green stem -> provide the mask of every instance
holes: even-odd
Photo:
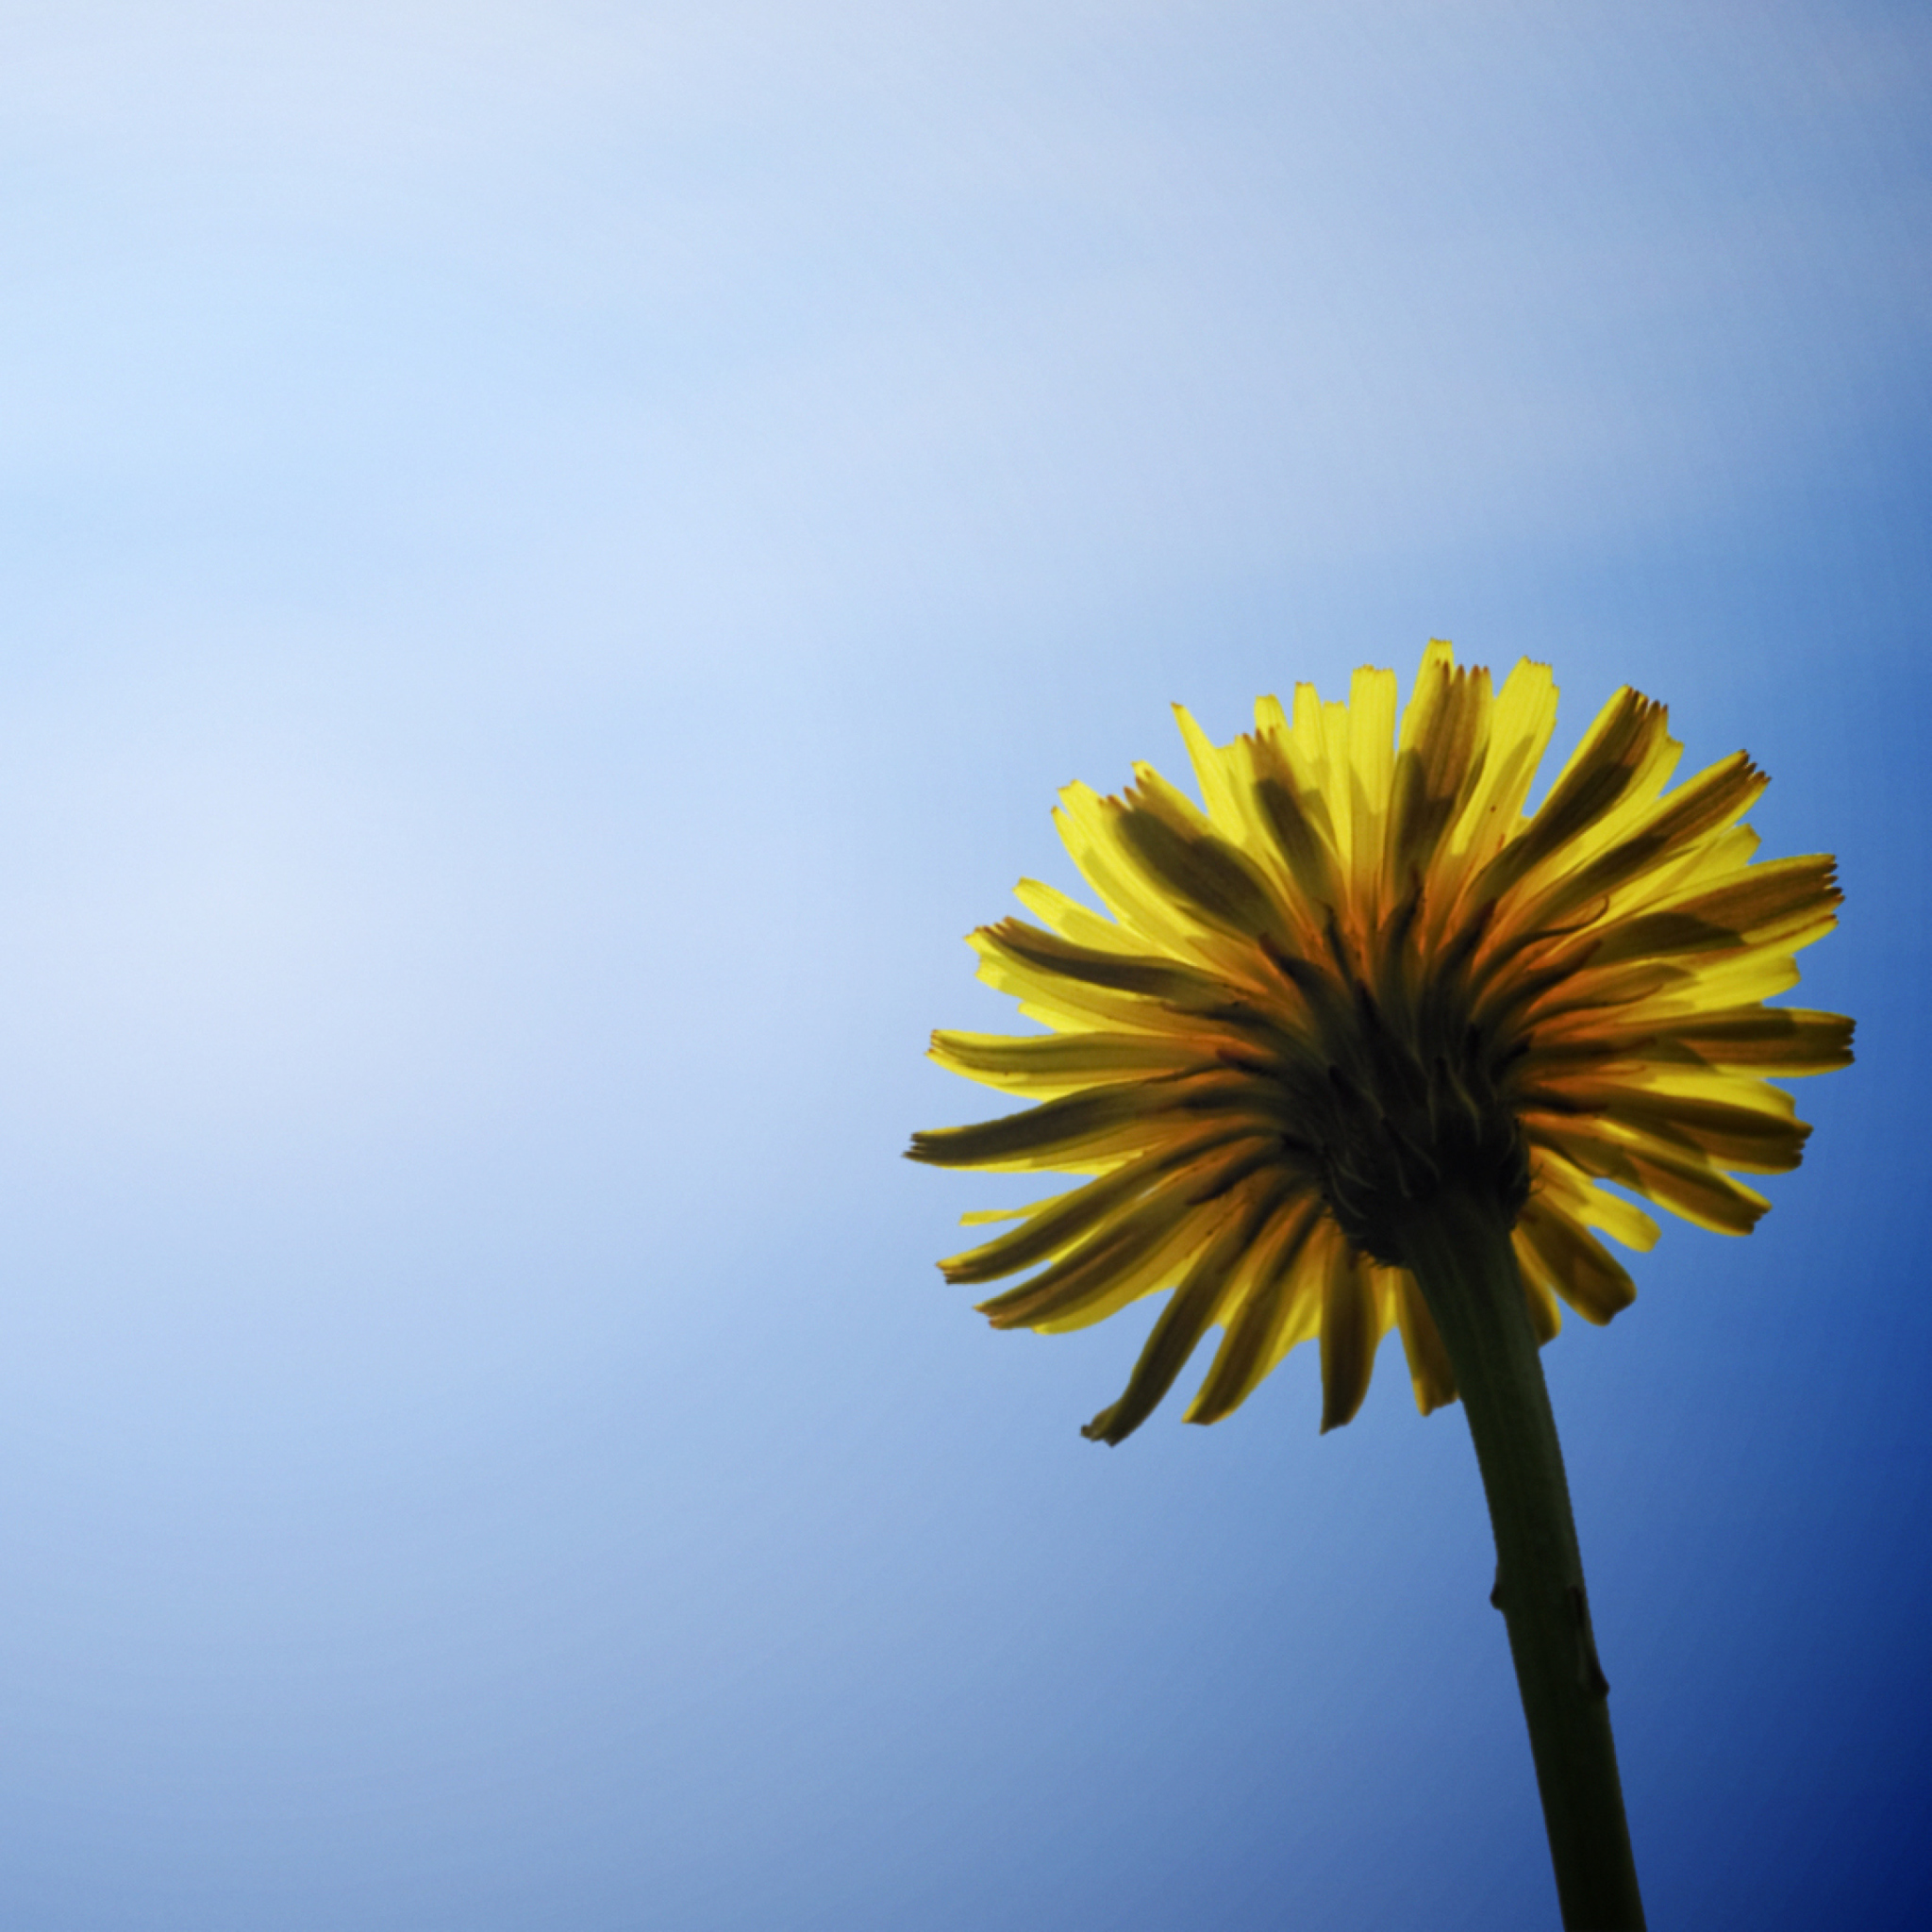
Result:
[[[1499,1208],[1457,1194],[1439,1198],[1404,1230],[1406,1252],[1443,1341],[1470,1423],[1495,1537],[1498,1563],[1494,1601],[1505,1616],[1534,1757],[1564,1926],[1574,1932],[1624,1932],[1644,1923],[1621,1790],[1603,1675],[1591,1634],[1580,1556],[1555,1423],[1507,1223]]]

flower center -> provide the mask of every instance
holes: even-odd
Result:
[[[1463,1021],[1397,1031],[1364,991],[1357,988],[1346,1048],[1330,1058],[1318,1147],[1321,1193],[1331,1214],[1354,1246],[1386,1266],[1407,1266],[1405,1231],[1445,1193],[1494,1203],[1511,1225],[1529,1194],[1530,1172],[1525,1138],[1514,1112],[1498,1091],[1496,1053],[1475,1026]]]

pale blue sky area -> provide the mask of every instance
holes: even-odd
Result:
[[[1073,884],[1047,817],[1058,786],[1184,767],[1170,699],[1229,736],[1257,695],[1455,640],[1466,661],[1551,660],[1564,691],[1559,750],[1624,680],[1670,702],[1690,771],[1743,744],[1771,771],[1766,851],[1836,850],[1849,904],[1798,997],[1859,1017],[1858,1067],[1800,1091],[1813,1147],[1748,1243],[1670,1226],[1612,1330],[1572,1325],[1547,1351],[1655,1926],[1926,1924],[1926,1269],[1927,610],[1932,605],[1932,20],[1915,7],[1070,5],[12,4],[0,30],[0,1924],[69,1930],[1067,1932],[1553,1924],[1554,1898],[1463,1418],[1418,1419],[1391,1354],[1357,1424],[1322,1439],[1315,1364],[1297,1356],[1228,1424],[1184,1429],[1175,1401],[1114,1453],[1076,1433],[1117,1392],[1153,1310],[1067,1339],[991,1334],[931,1265],[1002,1186],[908,1167],[906,1134],[997,1108],[921,1058],[929,1027],[1006,1024],[959,942],[1029,873]]]

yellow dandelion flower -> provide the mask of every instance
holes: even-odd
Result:
[[[1084,1184],[1023,1208],[966,1217],[1017,1224],[941,1265],[951,1281],[980,1284],[1037,1270],[981,1306],[996,1325],[1055,1331],[1092,1324],[1147,1294],[1172,1290],[1124,1391],[1085,1432],[1116,1444],[1147,1418],[1211,1328],[1222,1338],[1187,1417],[1207,1424],[1231,1413],[1298,1342],[1319,1341],[1325,1431],[1357,1412],[1381,1339],[1398,1330],[1420,1408],[1463,1399],[1497,1541],[1496,1604],[1507,1619],[1566,1926],[1641,1927],[1643,1918],[1571,1505],[1538,1349],[1558,1330],[1559,1304],[1604,1324],[1634,1298],[1629,1276],[1596,1237],[1645,1249],[1658,1231],[1629,1193],[1719,1232],[1747,1233],[1769,1205],[1740,1175],[1794,1168],[1808,1131],[1772,1077],[1826,1071],[1850,1061],[1849,1020],[1764,1004],[1796,982],[1795,952],[1832,928],[1840,898],[1826,857],[1754,863],[1757,837],[1741,821],[1766,780],[1741,753],[1668,790],[1679,752],[1661,707],[1626,687],[1610,698],[1533,814],[1524,806],[1556,718],[1548,668],[1524,660],[1500,691],[1431,643],[1400,724],[1392,673],[1360,670],[1343,705],[1298,685],[1292,713],[1263,698],[1254,732],[1220,748],[1176,708],[1206,811],[1143,765],[1121,798],[1068,787],[1056,819],[1106,917],[1033,880],[1018,890],[1039,924],[1010,918],[972,935],[983,976],[1050,1030],[1026,1039],[940,1032],[931,1050],[941,1064],[1038,1103],[1000,1120],[915,1135],[912,1158],[941,1165],[1087,1175]]]
[[[1643,1918],[1571,1505],[1538,1349],[1557,1331],[1560,1304],[1604,1324],[1635,1293],[1597,1234],[1645,1249],[1657,1224],[1605,1181],[1722,1233],[1747,1233],[1769,1204],[1739,1175],[1794,1168],[1808,1130],[1771,1077],[1822,1072],[1850,1061],[1849,1020],[1764,1004],[1795,983],[1794,953],[1833,926],[1840,898],[1826,857],[1753,863],[1757,840],[1742,820],[1766,780],[1741,753],[1668,790],[1679,752],[1661,706],[1626,688],[1610,698],[1535,812],[1523,809],[1557,710],[1550,671],[1525,659],[1499,691],[1432,643],[1398,730],[1393,674],[1360,670],[1344,706],[1299,685],[1291,716],[1263,698],[1254,732],[1218,748],[1179,710],[1205,812],[1144,765],[1122,798],[1068,787],[1056,818],[1106,917],[1032,880],[1019,893],[1040,924],[1008,919],[973,935],[983,976],[1051,1030],[1030,1038],[936,1034],[941,1064],[1038,1102],[1024,1112],[913,1137],[912,1157],[940,1165],[1076,1174],[1085,1184],[1022,1209],[966,1217],[1018,1224],[941,1264],[950,1280],[976,1284],[1038,1270],[981,1306],[997,1326],[1075,1329],[1171,1288],[1125,1391],[1085,1433],[1118,1443],[1153,1411],[1210,1328],[1223,1336],[1187,1418],[1210,1423],[1233,1411],[1297,1343],[1320,1342],[1325,1431],[1357,1413],[1386,1332],[1399,1331],[1421,1408],[1463,1398],[1496,1536],[1496,1603],[1507,1622],[1566,1926],[1641,1927]]]
[[[1792,954],[1831,928],[1840,898],[1827,857],[1753,863],[1757,839],[1740,821],[1767,780],[1741,752],[1667,791],[1679,754],[1661,706],[1625,687],[1608,701],[1533,815],[1523,806],[1556,721],[1557,691],[1548,668],[1524,659],[1497,691],[1433,642],[1397,729],[1394,675],[1359,670],[1342,705],[1298,685],[1291,714],[1264,697],[1252,733],[1219,747],[1176,706],[1206,812],[1145,765],[1117,799],[1069,786],[1055,819],[1107,918],[1030,879],[1017,892],[1040,924],[1009,918],[972,935],[982,976],[1052,1031],[1030,1038],[938,1032],[931,1052],[940,1064],[1040,1104],[1001,1120],[915,1135],[912,1158],[940,1165],[1091,1174],[1085,1185],[1015,1211],[966,1217],[1018,1225],[940,1264],[952,1282],[984,1284],[1045,1264],[981,1307],[996,1326],[1074,1330],[1162,1289],[1174,1290],[1124,1393],[1086,1432],[1117,1443],[1147,1418],[1211,1328],[1223,1337],[1186,1419],[1208,1424],[1231,1413],[1298,1342],[1320,1342],[1324,1431],[1357,1413],[1382,1338],[1396,1328],[1423,1412],[1456,1398],[1457,1377],[1404,1243],[1417,1212],[1446,1189],[1502,1203],[1534,1333],[1554,1337],[1563,1305],[1602,1324],[1634,1298],[1630,1277],[1597,1237],[1648,1249],[1657,1225],[1606,1180],[1708,1229],[1747,1233],[1769,1204],[1739,1175],[1794,1168],[1808,1131],[1772,1077],[1847,1065],[1852,1023],[1833,1014],[1765,1006],[1797,980]]]

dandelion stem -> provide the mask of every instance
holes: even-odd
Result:
[[[1445,1345],[1470,1423],[1495,1537],[1498,1563],[1494,1600],[1505,1618],[1531,1742],[1564,1926],[1574,1932],[1625,1932],[1644,1923],[1615,1756],[1604,1678],[1591,1633],[1579,1549],[1552,1409],[1506,1221],[1500,1208],[1464,1195],[1441,1195],[1404,1230],[1404,1248]]]

